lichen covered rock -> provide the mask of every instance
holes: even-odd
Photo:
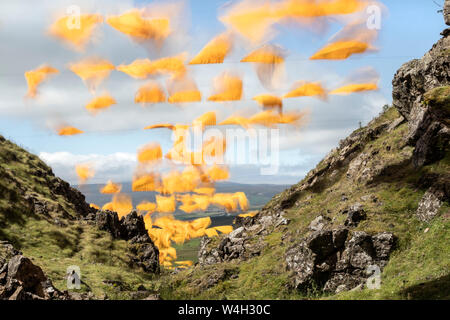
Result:
[[[396,237],[391,233],[384,232],[372,236],[364,232],[358,231],[350,234],[348,229],[344,228],[318,231],[303,239],[288,249],[285,255],[285,259],[288,271],[292,273],[290,285],[299,291],[306,291],[314,287],[330,292],[349,290],[365,282],[369,275],[367,271],[369,267],[377,266],[381,271],[385,266],[396,244]]]

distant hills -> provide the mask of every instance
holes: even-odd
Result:
[[[270,201],[273,196],[283,191],[289,187],[288,185],[262,184],[244,184],[229,182],[216,183],[216,193],[232,193],[240,191],[245,193],[249,201],[250,206],[250,210],[257,210],[262,208],[266,203]],[[175,215],[177,219],[185,220],[194,219],[200,217],[209,216],[213,216],[213,224],[230,224],[235,214],[229,215],[224,209],[213,206],[210,206],[207,211],[188,214],[180,210],[175,211]],[[99,190],[105,185],[103,184],[87,184],[74,186],[85,195],[87,203],[94,203],[101,207],[112,200],[112,194],[101,194]],[[122,193],[129,194],[132,198],[133,206],[136,206],[143,201],[155,201],[156,192],[132,192],[131,182],[126,182],[122,184]]]

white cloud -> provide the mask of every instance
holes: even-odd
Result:
[[[104,183],[109,180],[120,182],[124,182],[131,181],[133,172],[136,166],[136,155],[129,153],[115,153],[108,155],[88,154],[90,155],[75,155],[69,152],[60,152],[52,153],[40,152],[39,157],[51,167],[56,175],[73,184],[77,184],[78,180],[75,170],[75,166],[78,164],[91,164],[93,169],[95,170],[95,177],[88,181],[90,183]]]

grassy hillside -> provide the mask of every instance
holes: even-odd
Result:
[[[80,266],[83,282],[82,291],[92,291],[97,298],[105,297],[127,299],[139,285],[144,285],[148,289],[153,289],[152,275],[146,274],[140,270],[129,265],[129,244],[125,241],[112,239],[109,233],[102,231],[82,220],[76,207],[80,205],[72,202],[68,196],[61,193],[70,193],[70,189],[61,191],[56,187],[62,183],[40,159],[0,136],[0,240],[9,241],[26,256],[43,269],[59,290],[66,290],[66,268],[72,265]]]
[[[79,266],[82,274],[82,292],[92,292],[96,298],[102,298],[106,296],[111,299],[130,299],[139,286],[143,285],[150,291],[157,291],[162,282],[153,275],[145,273],[130,265],[130,245],[126,241],[113,239],[109,233],[99,230],[91,224],[83,220],[78,209],[79,204],[75,203],[66,194],[71,189],[60,191],[57,186],[64,185],[63,189],[70,187],[53,175],[52,170],[37,157],[0,136],[0,239],[12,243],[16,249],[20,250],[45,272],[59,290],[66,290],[66,269],[73,265]],[[175,245],[179,260],[192,260],[196,263],[200,239],[195,239],[180,245]],[[266,200],[278,190],[282,190],[283,186],[250,186],[254,194]],[[218,216],[214,221],[219,225],[231,224],[233,216]],[[225,184],[222,189],[231,191],[242,185]],[[162,270],[163,274],[170,277],[169,271]],[[92,193],[97,192],[98,186],[88,186],[95,189]],[[82,198],[74,200],[84,202]],[[82,196],[75,193],[75,198]]]
[[[419,221],[415,215],[418,204],[426,190],[420,179],[428,174],[450,172],[450,159],[448,153],[442,160],[417,170],[410,163],[412,148],[405,144],[406,122],[391,131],[384,130],[374,138],[372,134],[381,126],[393,123],[400,116],[395,108],[390,108],[367,126],[352,133],[362,138],[356,141],[358,154],[371,155],[364,167],[381,171],[369,182],[361,178],[348,179],[349,162],[332,171],[328,170],[314,188],[301,192],[295,192],[309,180],[310,174],[297,185],[274,197],[265,209],[275,208],[282,203],[289,203],[285,217],[291,220],[289,226],[280,226],[263,238],[264,248],[259,256],[245,261],[239,260],[207,266],[200,266],[160,280],[163,286],[162,293],[164,298],[229,299],[287,299],[310,298],[341,299],[412,299],[417,298],[448,299],[450,291],[450,238],[449,203],[444,203],[437,218],[429,224]],[[329,295],[314,290],[304,293],[289,289],[289,277],[283,257],[290,244],[311,231],[307,228],[312,220],[322,214],[330,218],[330,227],[342,225],[345,219],[344,209],[357,202],[363,205],[368,217],[354,229],[371,233],[386,231],[393,232],[399,239],[399,243],[382,275],[382,287],[378,290],[367,289]],[[327,161],[321,161],[313,172],[323,171]],[[328,157],[336,157],[341,150],[336,149]],[[256,236],[251,240],[256,242],[262,237]]]
[[[367,170],[352,170],[353,161],[345,161],[333,170],[329,170],[329,159],[339,158],[340,148],[334,150],[302,181],[274,197],[262,210],[271,210],[283,203],[290,225],[277,227],[265,236],[255,235],[251,242],[263,244],[261,254],[248,260],[238,260],[207,266],[197,265],[185,271],[173,273],[164,269],[159,276],[147,274],[130,265],[130,244],[122,240],[114,240],[109,233],[99,230],[80,216],[81,199],[79,194],[53,175],[50,169],[38,158],[0,137],[0,192],[0,240],[7,240],[42,268],[59,290],[66,290],[65,274],[68,266],[76,265],[81,268],[84,292],[91,291],[98,298],[131,299],[141,284],[151,291],[159,292],[163,299],[407,299],[427,298],[448,300],[450,289],[450,261],[449,204],[444,202],[437,217],[430,223],[420,222],[416,217],[417,207],[427,188],[424,177],[450,173],[450,158],[448,152],[443,159],[418,169],[411,164],[412,148],[405,143],[407,122],[390,130],[386,128],[400,117],[395,108],[390,108],[366,127],[356,130],[351,136],[358,136],[350,145],[350,149],[358,150],[352,159],[363,156]],[[378,290],[367,289],[331,294],[325,294],[313,288],[304,293],[290,289],[284,256],[288,247],[299,238],[310,233],[308,226],[319,214],[330,218],[330,227],[342,225],[345,219],[343,212],[348,206],[357,202],[363,205],[368,217],[354,229],[371,233],[386,231],[393,232],[399,239],[399,243],[382,275],[382,287]],[[196,260],[200,239],[196,239],[177,246],[178,260]],[[320,180],[311,188],[298,192],[317,172],[321,174]],[[221,239],[215,238],[211,245],[217,245]]]

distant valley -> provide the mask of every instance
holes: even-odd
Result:
[[[290,187],[287,185],[263,184],[243,184],[228,182],[216,183],[216,193],[232,193],[240,191],[245,193],[249,201],[250,206],[249,210],[259,210],[275,195]],[[174,214],[177,219],[184,220],[189,220],[211,215],[212,222],[212,226],[231,224],[234,217],[238,212],[229,214],[222,208],[210,206],[207,211],[201,212],[196,212],[188,214],[178,209]],[[105,185],[101,184],[87,184],[74,186],[85,195],[87,203],[93,203],[101,207],[112,200],[112,194],[102,194],[99,190]],[[122,193],[129,194],[132,198],[134,208],[143,201],[150,201],[154,203],[156,192],[132,192],[131,182],[126,183],[122,183]]]

